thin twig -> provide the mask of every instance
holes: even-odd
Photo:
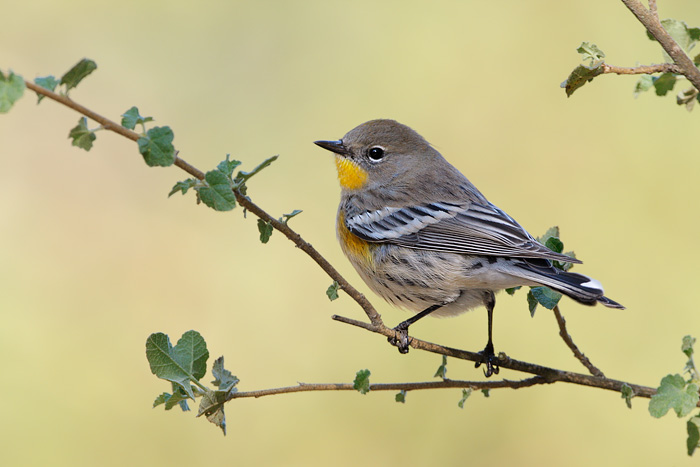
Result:
[[[696,89],[700,90],[700,71],[695,65],[691,59],[675,41],[664,29],[656,13],[655,7],[651,10],[652,6],[650,1],[650,10],[648,10],[637,0],[621,0],[650,33],[661,45],[666,52],[680,68],[680,73],[684,75],[693,85]]]
[[[369,384],[369,391],[409,391],[448,388],[466,388],[477,390],[507,388],[516,389],[549,383],[545,378],[538,376],[523,380],[511,381],[507,380],[493,381],[465,381],[445,379],[440,381],[396,383]],[[272,395],[301,392],[324,391],[357,391],[353,384],[347,383],[314,384],[300,383],[296,386],[267,389],[254,391],[236,392],[229,395],[227,400],[252,397],[257,398]]]
[[[553,309],[554,314],[560,330],[560,335],[569,348],[571,349],[574,355],[589,371],[593,376],[605,378],[605,376],[602,371],[592,364],[588,358],[579,349],[573,341],[566,328],[566,322],[561,313],[557,304]]]
[[[679,66],[675,64],[665,63],[666,64],[649,65],[633,67],[621,67],[605,64],[603,64],[603,74],[612,73],[620,75],[641,74],[670,73],[683,74]]]
[[[649,5],[649,9],[650,13],[656,17],[657,19],[659,18],[658,13],[656,0],[648,0]]]

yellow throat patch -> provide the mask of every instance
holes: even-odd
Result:
[[[342,188],[352,190],[361,188],[366,184],[368,177],[368,173],[352,160],[337,154],[335,160],[338,173],[338,177]]]

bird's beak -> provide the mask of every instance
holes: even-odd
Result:
[[[348,155],[349,153],[348,149],[344,146],[341,140],[333,141],[326,141],[320,140],[322,141],[316,141],[313,143],[325,149],[340,155]]]

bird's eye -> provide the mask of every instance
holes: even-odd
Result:
[[[376,162],[380,161],[384,156],[385,154],[384,148],[383,148],[379,146],[375,146],[371,148],[370,148],[368,152],[368,155],[371,161]]]

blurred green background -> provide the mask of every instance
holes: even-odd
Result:
[[[681,338],[687,334],[700,335],[700,316],[697,312],[699,160],[695,146],[700,108],[691,114],[651,92],[633,100],[634,77],[603,76],[568,99],[558,85],[580,61],[576,49],[584,39],[600,45],[612,65],[661,62],[662,54],[621,2],[477,1],[393,2],[282,1],[116,2],[27,0],[3,5],[2,64],[27,78],[62,73],[84,56],[96,60],[100,68],[72,93],[72,98],[115,120],[132,105],[175,129],[175,144],[184,159],[207,171],[229,153],[249,168],[275,153],[280,160],[250,183],[251,198],[276,216],[302,208],[291,224],[374,302],[390,326],[408,317],[369,293],[335,244],[334,219],[339,192],[332,158],[311,141],[338,138],[362,121],[388,116],[417,129],[492,200],[536,235],[559,224],[565,245],[586,262],[575,269],[602,281],[609,296],[627,306],[625,311],[585,307],[565,299],[561,306],[575,340],[608,377],[655,386],[666,373],[682,372]],[[441,358],[416,351],[401,356],[380,337],[330,320],[332,313],[363,319],[363,313],[346,295],[331,303],[324,293],[331,280],[279,233],[262,246],[253,216],[217,213],[195,205],[193,196],[165,196],[184,171],[146,167],[132,142],[101,131],[91,153],[70,146],[67,134],[80,118],[74,111],[28,94],[0,122],[0,351],[5,362],[0,410],[1,465],[174,465],[209,464],[274,465],[631,465],[691,465],[685,451],[685,423],[671,415],[659,420],[649,417],[646,400],[635,399],[630,411],[616,393],[561,384],[474,396],[459,410],[459,389],[408,393],[406,405],[393,402],[394,393],[307,393],[236,401],[227,405],[228,436],[192,413],[151,409],[152,400],[169,385],[150,374],[143,347],[148,334],[162,330],[174,339],[193,328],[205,335],[213,358],[222,354],[244,391],[310,382],[350,382],[358,369],[370,368],[373,382],[431,381]],[[583,372],[559,337],[554,317],[542,308],[531,320],[523,291],[514,297],[500,294],[495,312],[496,349],[522,360]],[[417,337],[471,350],[481,350],[486,340],[486,313],[481,309],[458,318],[425,320],[412,331]],[[660,14],[700,26],[700,2],[659,0]],[[483,379],[469,362],[449,361],[448,376],[455,379]],[[505,370],[499,376],[512,380],[527,376]]]

